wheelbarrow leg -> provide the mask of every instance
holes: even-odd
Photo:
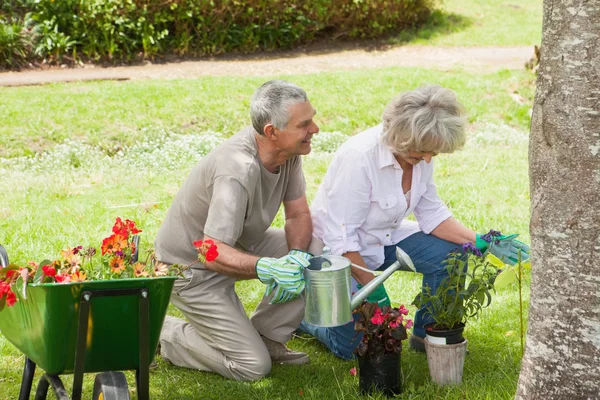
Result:
[[[37,388],[34,400],[45,400],[47,397],[47,393],[50,385],[52,387],[53,391],[57,400],[69,400],[69,397],[60,378],[57,376],[45,374],[40,378]]]
[[[149,308],[148,289],[144,289],[140,292],[139,303],[139,341],[140,345],[139,349],[140,359],[139,367],[136,371],[136,383],[139,400],[149,400],[149,366],[150,362],[149,357],[150,350],[149,339]]]
[[[34,362],[27,357],[25,357],[25,362],[22,379],[20,391],[18,399],[21,400],[28,400],[30,396],[36,365]]]

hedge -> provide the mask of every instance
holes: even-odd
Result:
[[[387,33],[417,26],[428,18],[436,0],[171,0],[5,0],[0,8],[0,67],[13,67],[29,60],[52,62],[74,61],[80,59],[99,61],[123,62],[174,55],[184,57],[193,57],[231,52],[252,52],[265,50],[286,49],[326,36],[357,38],[374,38]]]

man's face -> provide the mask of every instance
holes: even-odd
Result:
[[[286,127],[281,131],[276,128],[277,140],[278,147],[282,150],[288,152],[292,155],[306,155],[310,153],[311,149],[311,137],[319,132],[319,128],[313,120],[316,111],[312,106],[310,102],[306,102],[298,103],[290,107],[290,119]]]

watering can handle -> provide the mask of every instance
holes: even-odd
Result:
[[[403,270],[417,272],[412,261],[408,255],[398,247],[396,247],[396,255],[397,261],[387,268],[377,277],[369,282],[360,290],[355,294],[351,302],[351,309],[353,310],[361,304],[377,286],[381,284],[397,270]]]
[[[8,255],[6,251],[2,245],[0,245],[0,266],[1,268],[5,268],[8,266],[9,262]]]

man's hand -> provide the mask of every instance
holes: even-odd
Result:
[[[309,259],[313,257],[311,254],[300,250],[292,250],[289,254],[278,259],[274,258],[264,257],[259,259],[256,265],[256,269],[259,280],[267,285],[265,296],[269,296],[274,290],[275,293],[271,302],[273,304],[289,301],[295,298],[303,291],[305,286],[304,275],[304,268],[309,265]]]
[[[275,292],[271,300],[270,299],[270,304],[278,304],[287,302],[295,299],[298,295],[291,293],[280,286],[275,282],[273,282],[267,288],[265,294],[266,295],[270,294],[273,290]],[[314,256],[312,254],[301,250],[292,249],[288,255],[297,256],[308,261]]]
[[[530,249],[528,245],[516,239],[519,235],[518,234],[502,235],[497,231],[491,231],[487,234],[477,234],[475,246],[483,252],[488,251],[495,256],[507,264],[514,265],[519,261],[519,252],[521,261],[527,261],[530,257]]]
[[[387,306],[391,306],[391,301],[390,303],[389,297],[385,288],[383,284],[378,285],[372,293],[367,297],[366,301],[372,303],[377,303],[381,307]],[[359,283],[357,286],[359,290],[363,287]]]

